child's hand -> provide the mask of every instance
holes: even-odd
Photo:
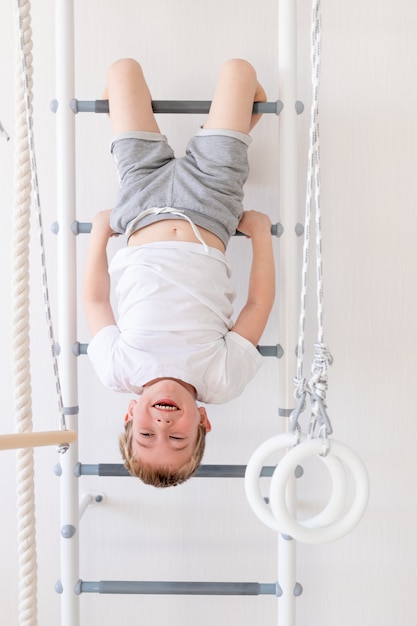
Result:
[[[92,223],[92,231],[95,235],[99,235],[107,238],[108,239],[113,236],[117,237],[119,233],[115,233],[112,229],[110,225],[110,221],[111,209],[98,212],[93,218]]]
[[[250,211],[245,211],[238,225],[238,230],[248,237],[253,238],[259,235],[271,234],[271,223],[270,219],[265,213],[252,210]]]

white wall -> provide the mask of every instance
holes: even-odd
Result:
[[[331,626],[413,624],[416,618],[416,517],[414,380],[417,348],[415,280],[416,185],[415,60],[417,53],[417,4],[412,0],[356,0],[340,2],[323,1],[323,67],[320,93],[326,338],[335,360],[330,372],[328,406],[336,437],[358,451],[369,471],[372,489],[369,507],[361,523],[345,538],[323,546],[299,545],[297,576],[305,591],[297,601],[297,626]],[[80,488],[105,491],[106,503],[87,512],[81,523],[81,572],[82,579],[233,580],[271,582],[276,579],[276,540],[273,532],[261,525],[248,506],[240,480],[194,480],[173,490],[153,490],[132,479],[85,479]],[[76,96],[80,99],[100,99],[108,64],[121,55],[141,59],[155,99],[210,99],[220,62],[231,56],[244,56],[254,63],[271,100],[277,99],[277,3],[271,0],[256,3],[240,0],[126,0],[122,3],[94,0],[76,3]],[[86,595],[81,598],[82,624],[168,624],[186,626],[275,624],[277,603],[274,598],[128,597]],[[1,432],[13,431],[11,379],[10,302],[11,211],[13,183],[14,112],[13,3],[0,3],[0,119],[11,135],[11,142],[0,141],[0,193],[3,224],[0,249],[2,302],[0,310],[2,328],[0,360],[2,387]],[[55,96],[54,9],[52,0],[44,0],[32,6],[35,74],[35,133],[53,309],[56,314],[55,239],[48,229],[55,217],[55,121],[48,102]],[[277,417],[277,360],[267,359],[264,368],[240,398],[227,406],[209,408],[214,428],[208,442],[205,463],[245,463],[258,444],[283,428]],[[59,599],[53,585],[59,577],[59,481],[51,470],[57,459],[52,449],[36,450],[36,495],[40,624],[59,624]],[[101,388],[86,358],[79,361],[80,459],[84,462],[119,462],[117,437],[126,400]],[[77,217],[87,222],[95,211],[111,205],[117,183],[108,151],[108,123],[104,116],[77,117]],[[0,611],[2,626],[17,624],[17,567],[14,452],[3,452],[0,457],[1,512]],[[32,378],[35,427],[48,430],[56,426],[56,403],[43,318],[36,242],[32,266]],[[279,221],[277,173],[277,118],[267,115],[256,129],[250,153],[251,177],[246,190],[246,206],[267,211],[274,222]],[[299,0],[299,99],[309,104],[309,1]],[[160,122],[179,154],[201,118],[165,116]],[[243,291],[247,273],[244,241],[232,242],[230,252],[236,285]],[[308,115],[300,119],[300,193],[304,191]],[[261,342],[267,345],[279,341],[276,309]],[[306,505],[320,496],[320,487],[309,481],[303,493]],[[89,341],[80,309],[79,340]],[[81,274],[86,242],[81,237],[78,245]]]

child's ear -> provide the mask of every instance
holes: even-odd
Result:
[[[124,417],[124,423],[128,422],[129,421],[133,418],[133,414],[137,401],[133,399],[129,402],[128,409],[128,410]]]
[[[204,426],[206,432],[210,432],[211,430],[211,424],[209,420],[207,415],[206,410],[204,407],[199,407],[198,410],[200,414],[200,425]]]

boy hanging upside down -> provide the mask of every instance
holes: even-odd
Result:
[[[206,434],[211,428],[205,409],[195,403],[224,403],[239,395],[261,365],[263,359],[256,348],[268,319],[275,296],[275,276],[269,216],[256,211],[242,211],[243,187],[248,175],[247,150],[251,140],[248,134],[261,116],[252,114],[253,102],[267,100],[252,66],[244,60],[236,59],[224,63],[206,123],[189,142],[185,157],[177,158],[160,131],[152,110],[151,96],[139,64],[131,59],[122,59],[109,69],[107,92],[113,140],[111,149],[118,169],[120,184],[118,201],[114,209],[100,212],[94,217],[84,274],[83,299],[86,317],[92,338],[87,352],[101,381],[113,390],[137,394],[129,403],[125,419],[125,432],[120,438],[120,448],[128,470],[148,484],[163,487],[182,483],[196,471],[202,459]],[[247,302],[236,321],[232,322],[234,291],[230,282],[230,268],[225,257],[226,245],[237,229],[251,239],[253,253]],[[117,252],[108,267],[106,248],[109,238],[120,233],[127,237],[127,246]],[[117,282],[118,318],[116,323],[110,301],[110,277]]]

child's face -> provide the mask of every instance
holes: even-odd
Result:
[[[141,396],[130,402],[125,421],[133,420],[132,453],[147,465],[156,466],[162,464],[177,468],[189,461],[194,450],[197,438],[198,425],[202,424],[208,433],[211,429],[204,407],[197,407],[194,395],[189,387],[174,379],[159,379],[146,385]]]

